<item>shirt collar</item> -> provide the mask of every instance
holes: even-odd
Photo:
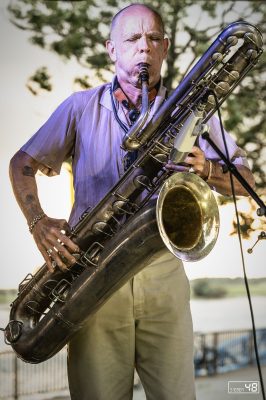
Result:
[[[150,114],[149,118],[154,115],[154,111],[155,113],[164,100],[165,99],[167,90],[166,89],[163,85],[162,79],[161,79],[159,88],[153,104],[152,111]],[[109,110],[112,111],[111,94],[111,87],[113,84],[116,77],[114,77],[111,83],[106,84],[105,90],[103,92],[100,100],[100,104]]]
[[[114,78],[112,88],[113,94],[117,101],[123,105],[126,109],[131,109],[135,108],[133,104],[130,101],[127,96],[122,89],[116,77]],[[157,84],[149,93],[149,101],[150,103],[154,101],[159,89],[161,84],[161,79]]]

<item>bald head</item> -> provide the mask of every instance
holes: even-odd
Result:
[[[151,13],[155,18],[159,24],[161,28],[163,35],[164,33],[164,24],[161,15],[155,10],[149,6],[142,4],[136,3],[134,3],[120,10],[113,18],[111,23],[110,32],[110,38],[112,39],[116,31],[117,27],[119,27],[119,22],[121,18],[122,17],[133,14],[134,13],[140,11],[145,10]]]
[[[139,82],[139,64],[144,63],[148,66],[149,72],[149,87],[154,87],[160,79],[160,73],[163,61],[166,57],[169,43],[167,38],[164,35],[162,19],[158,13],[146,5],[140,4],[133,4],[123,9],[114,17],[111,27],[111,38],[106,41],[106,45],[110,58],[115,64],[116,74],[119,82],[123,89],[127,86],[127,90],[138,88]]]

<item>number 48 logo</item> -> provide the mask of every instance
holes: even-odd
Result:
[[[250,392],[255,393],[259,393],[259,386],[257,381],[253,381],[255,382],[249,382],[245,383],[245,389],[246,389]]]
[[[231,394],[243,394],[247,393],[254,394],[258,394],[259,392],[259,381],[228,381],[228,393]]]

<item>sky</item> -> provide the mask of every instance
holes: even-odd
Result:
[[[15,288],[27,274],[43,264],[42,258],[27,227],[26,221],[15,200],[9,180],[8,173],[9,160],[12,156],[46,120],[58,104],[74,91],[73,78],[79,74],[89,73],[74,62],[63,62],[56,55],[29,44],[27,33],[17,29],[9,22],[6,8],[7,0],[0,2],[0,44],[1,64],[0,85],[1,89],[0,102],[1,111],[0,128],[1,141],[0,154],[0,167],[1,193],[0,220],[2,225],[1,244],[1,273],[0,288]],[[236,236],[230,236],[234,211],[232,206],[220,207],[220,233],[215,247],[209,255],[203,260],[198,262],[184,264],[189,279],[204,277],[232,277],[243,276],[239,246]],[[60,177],[50,178],[43,176],[37,176],[40,200],[46,213],[52,217],[67,219],[71,208],[71,200],[70,177],[69,172],[63,167]],[[260,241],[252,254],[247,254],[247,249],[253,245],[261,230],[257,230],[250,240],[243,242],[245,263],[248,277],[259,277],[266,276],[265,256],[265,241]],[[52,73],[53,91],[49,93],[43,93],[39,96],[33,96],[26,87],[26,80],[41,66],[47,66]],[[246,202],[241,201],[239,205],[243,210],[247,208]]]

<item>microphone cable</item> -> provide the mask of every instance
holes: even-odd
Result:
[[[240,249],[244,278],[245,286],[249,305],[252,324],[252,328],[254,347],[258,372],[260,381],[261,389],[263,400],[266,400],[263,380],[260,362],[257,341],[256,333],[255,322],[252,304],[249,287],[248,280],[246,273],[246,270],[244,257],[242,243],[240,228],[239,214],[238,212],[235,191],[232,173],[229,168],[230,178],[230,182],[232,193],[234,205],[237,224],[237,231]],[[220,108],[219,102],[216,94],[213,90],[211,91],[214,96],[219,119],[220,127],[223,141],[226,154],[228,160],[230,160],[229,155],[228,149],[225,137]]]

